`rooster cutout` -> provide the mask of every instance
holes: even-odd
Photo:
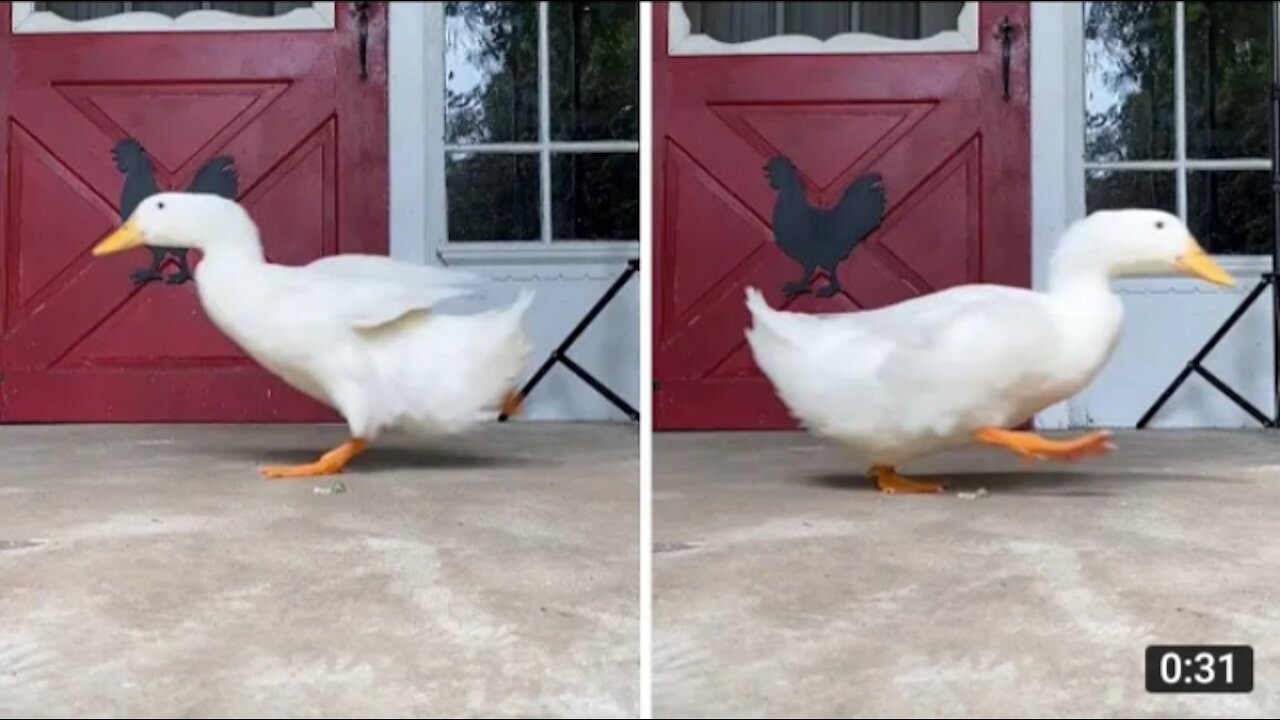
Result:
[[[121,220],[127,219],[139,204],[148,197],[160,192],[153,168],[141,144],[135,138],[127,138],[117,143],[112,152],[117,168],[126,175],[120,202]],[[153,259],[150,267],[137,269],[131,275],[134,285],[140,285],[162,279],[167,283],[176,285],[188,282],[192,279],[186,248],[148,247]],[[238,192],[238,177],[232,166],[233,160],[226,156],[218,156],[209,161],[199,169],[186,192],[214,194],[234,200]],[[167,256],[172,256],[179,269],[165,278],[160,271]]]
[[[886,205],[885,194],[880,175],[871,174],[860,177],[846,189],[837,205],[830,209],[817,208],[809,203],[801,178],[794,164],[784,156],[776,156],[766,164],[765,169],[771,187],[778,191],[772,215],[772,226],[776,244],[782,252],[802,266],[804,275],[798,280],[787,284],[783,288],[788,298],[812,292],[811,278],[817,269],[824,270],[829,279],[827,285],[814,292],[817,297],[831,297],[842,290],[837,270],[840,263],[847,259],[855,247],[881,223]]]

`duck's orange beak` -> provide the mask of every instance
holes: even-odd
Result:
[[[98,257],[119,252],[136,247],[144,244],[144,238],[131,219],[125,222],[117,229],[96,245],[91,251],[93,256]]]
[[[1176,266],[1179,271],[1199,278],[1214,284],[1227,287],[1236,287],[1235,279],[1214,261],[1203,249],[1194,237],[1188,237],[1186,248],[1176,261]]]

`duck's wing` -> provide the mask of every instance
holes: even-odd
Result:
[[[874,310],[813,315],[768,309],[757,294],[747,301],[757,325],[752,332],[796,351],[811,361],[818,357],[836,373],[862,377],[875,376],[901,387],[917,387],[936,382],[947,384],[993,373],[999,374],[1002,382],[1018,383],[1026,380],[1019,373],[1040,374],[1039,355],[1059,342],[1055,323],[1041,296],[1028,290],[994,285],[971,285],[952,288]]]
[[[307,271],[326,277],[349,279],[362,279],[383,282],[390,282],[412,287],[427,286],[466,286],[484,282],[484,278],[476,274],[449,268],[406,262],[381,255],[352,253],[328,256],[317,259],[306,266]]]
[[[891,349],[875,373],[876,382],[889,387],[910,388],[912,392],[935,396],[931,408],[949,407],[958,412],[964,408],[983,407],[1000,399],[1019,395],[1023,388],[1038,387],[1052,379],[1052,359],[1060,356],[1061,339],[1055,317],[1040,294],[1014,288],[979,286],[953,293],[949,303],[937,302],[922,304],[914,317],[886,315],[875,318],[869,330],[886,341]]]
[[[1052,359],[1060,355],[1057,325],[1043,299],[1030,291],[994,286],[965,286],[928,295],[876,310],[818,316],[772,311],[757,301],[752,309],[757,322],[748,335],[757,363],[772,382],[788,409],[810,429],[835,436],[872,441],[906,441],[916,436],[950,432],[955,424],[1004,412],[1052,380]]]
[[[351,254],[325,257],[301,268],[294,268],[293,279],[302,297],[318,311],[356,328],[369,329],[394,321],[410,312],[427,310],[449,299],[464,297],[476,293],[483,277],[450,269],[398,261],[384,256]]]

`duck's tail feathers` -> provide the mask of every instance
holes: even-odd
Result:
[[[775,340],[791,343],[796,341],[793,324],[786,322],[793,314],[771,308],[761,291],[754,287],[747,287],[746,292],[746,304],[753,318],[753,325],[746,333],[749,341],[753,342],[760,338],[761,333],[765,334]]]
[[[745,290],[747,306],[751,311],[753,315],[758,315],[764,310],[770,309],[760,290],[753,286],[748,286]]]

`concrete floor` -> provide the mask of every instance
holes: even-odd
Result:
[[[260,463],[308,461],[344,437],[337,427],[202,427],[194,426],[5,428],[0,435],[0,717],[634,717],[638,711],[638,434],[634,426],[515,424],[493,426],[457,441],[375,448],[341,475],[347,493],[317,494],[332,481],[263,481],[254,470]]]
[[[1280,712],[1280,433],[1151,432],[1117,434],[1117,453],[1074,466],[1028,465],[991,448],[934,457],[907,470],[952,481],[953,491],[936,496],[883,496],[873,491],[839,452],[801,433],[664,435],[655,437],[655,602],[654,703],[655,717],[1276,717]],[[1144,689],[1143,649],[1150,643],[1246,643],[1256,650],[1254,693],[1228,696],[1148,695]],[[991,494],[967,501],[957,494],[980,488]]]

